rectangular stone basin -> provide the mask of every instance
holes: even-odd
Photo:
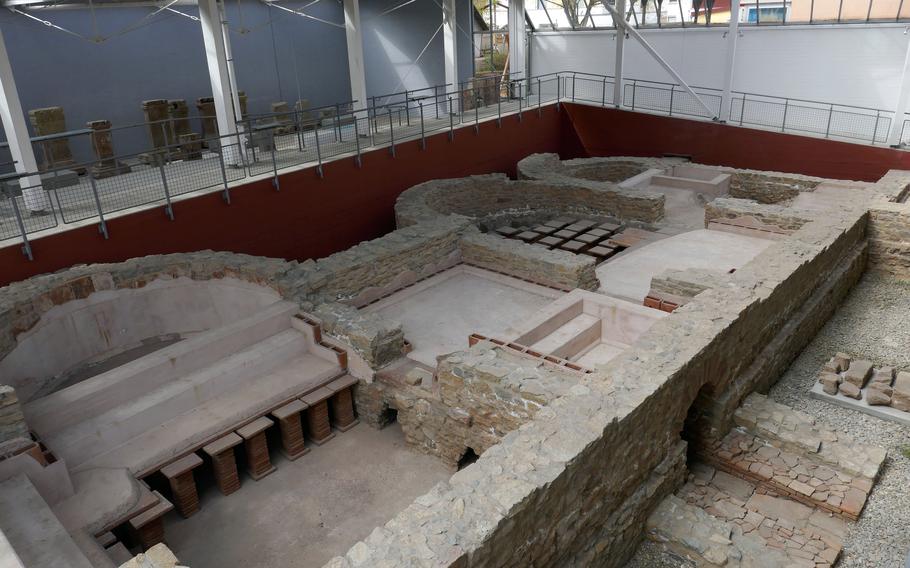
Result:
[[[526,330],[515,338],[514,342],[531,348],[543,354],[570,360],[589,368],[604,364],[621,353],[633,343],[659,319],[666,317],[666,313],[622,300],[583,290],[577,289],[558,299],[532,317],[522,329]]]
[[[437,356],[468,348],[468,336],[477,333],[490,337],[501,338],[518,333],[513,327],[565,293],[560,291],[467,265],[459,265],[391,295],[362,309],[402,324],[405,337],[414,346],[408,357],[435,368]]]

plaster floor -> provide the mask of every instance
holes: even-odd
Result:
[[[514,328],[563,293],[558,291],[480,269],[461,265],[400,291],[381,301],[368,307],[367,311],[377,313],[384,318],[400,322],[407,340],[412,343],[413,349],[408,357],[435,369],[437,356],[468,348],[468,336],[473,333],[499,338],[516,336],[519,332]]]
[[[706,199],[699,193],[691,190],[657,185],[649,185],[646,189],[650,192],[660,193],[665,196],[664,217],[659,223],[660,226],[681,229],[695,230],[705,228],[705,218],[704,214]]]
[[[775,242],[774,241],[726,232],[699,229],[659,240],[628,252],[599,266],[596,273],[601,283],[600,292],[640,304],[649,291],[652,277],[668,269],[700,268],[725,272],[742,267]]]
[[[575,361],[581,365],[590,368],[595,368],[599,365],[604,365],[627,349],[630,346],[621,344],[617,342],[602,342],[597,344],[576,358]]]
[[[449,478],[452,472],[439,461],[408,448],[397,423],[378,431],[362,423],[347,432],[340,433],[323,446],[311,446],[311,452],[293,462],[286,460],[277,450],[271,453],[277,471],[256,483],[241,473],[241,489],[230,496],[222,496],[211,481],[205,480],[200,496],[201,510],[187,520],[172,512],[166,518],[166,541],[182,564],[196,568],[270,568],[319,567],[336,555],[343,555],[353,545],[389,520],[437,483]]]

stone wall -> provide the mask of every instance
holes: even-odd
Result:
[[[688,167],[706,169],[716,172],[730,174],[729,196],[737,198],[748,199],[765,204],[778,203],[792,198],[804,191],[812,191],[827,179],[795,174],[743,169],[690,163],[680,158],[643,158],[621,157],[590,158],[560,161],[556,154],[534,154],[518,163],[518,175],[520,179],[556,181],[587,180],[597,182],[610,182],[615,184],[651,169],[662,169],[668,172],[676,165],[684,164]]]
[[[663,297],[672,296],[684,301],[690,300],[705,290],[721,286],[729,282],[731,278],[727,272],[706,269],[690,268],[684,270],[668,269],[652,277],[649,295],[656,297]]]
[[[577,288],[596,291],[600,285],[595,273],[596,260],[588,255],[577,255],[563,250],[548,250],[542,247],[530,246],[520,241],[506,239],[494,234],[468,233],[461,239],[462,260],[467,263],[527,280],[568,291]]]
[[[732,198],[716,198],[705,205],[705,222],[706,226],[714,219],[737,219],[745,217],[750,217],[762,223],[788,232],[797,230],[807,223],[814,215],[810,212],[797,210],[783,205],[773,204],[761,204],[751,200]]]
[[[343,339],[345,344],[355,350],[372,369],[378,369],[400,357],[404,352],[404,335],[400,324],[386,320],[375,314],[364,313],[353,307],[338,303],[325,303],[317,305],[311,312],[320,321],[322,330],[331,336]]]
[[[490,174],[457,179],[435,180],[414,186],[401,194],[396,203],[396,216],[399,228],[450,214],[465,216],[484,228],[492,228],[529,215],[543,216],[550,218],[566,215],[654,222],[662,218],[664,197],[652,192],[623,190],[613,185],[568,178],[557,181],[511,181],[503,174]]]
[[[544,153],[528,156],[517,164],[518,178],[530,180],[569,181],[586,180],[594,182],[617,184],[651,169],[662,169],[669,172],[673,165],[685,163],[684,159],[676,158],[609,157],[585,158],[561,161],[557,154]]]
[[[776,243],[731,277],[725,287],[707,289],[685,306],[658,322],[628,350],[597,372],[581,377],[569,391],[536,412],[533,419],[506,435],[472,465],[439,486],[329,565],[334,567],[397,566],[420,559],[433,566],[499,566],[513,564],[517,558],[530,565],[580,565],[621,566],[636,546],[646,514],[679,480],[673,465],[683,431],[697,445],[700,433],[712,434],[711,425],[728,424],[741,394],[763,386],[792,360],[861,273],[865,256],[865,223],[868,204],[861,195],[854,210],[825,213],[823,220],[803,219],[790,238]],[[771,358],[768,352],[786,343],[787,347]]]
[[[479,455],[500,442],[503,436],[529,421],[547,404],[570,391],[579,379],[580,374],[545,364],[539,359],[521,355],[488,342],[480,342],[471,348],[445,356],[439,363],[434,381],[411,381],[409,373],[381,372],[373,383],[360,386],[356,395],[359,415],[368,423],[382,427],[384,409],[391,408],[397,410],[397,419],[409,445],[438,458],[451,467],[456,467],[468,448]]]
[[[29,439],[29,431],[17,396],[13,388],[5,385],[0,385],[0,447],[7,443],[19,438]]]
[[[871,205],[869,213],[869,257],[870,269],[889,273],[900,279],[910,279],[910,224],[910,204],[905,202],[910,185],[910,172],[892,169],[873,186],[878,195]]]
[[[295,286],[304,291],[307,298],[314,303],[338,301],[360,307],[419,280],[456,264],[461,260],[459,245],[460,235],[469,229],[476,231],[467,219],[454,216],[444,217],[426,218],[420,225],[401,228],[375,240],[365,242],[315,262],[309,261],[293,272]]]
[[[795,197],[801,192],[814,190],[824,179],[805,176],[728,168],[716,168],[720,171],[731,174],[729,195],[736,198],[751,199],[764,204],[778,203]]]
[[[148,256],[114,264],[99,264],[78,266],[56,273],[39,276],[4,287],[0,296],[0,361],[17,346],[20,336],[37,325],[43,315],[56,306],[87,298],[95,292],[142,288],[157,280],[184,278],[201,281],[226,278],[232,278],[272,288],[283,296],[293,299],[296,295],[294,285],[288,278],[289,273],[297,266],[296,262],[222,252],[202,251],[193,253]],[[39,390],[36,386],[31,392]]]
[[[869,233],[870,239],[870,267],[875,270],[887,272],[901,279],[910,280],[910,204],[902,203],[879,203],[870,209]]]

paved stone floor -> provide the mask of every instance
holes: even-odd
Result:
[[[293,462],[288,461],[274,450],[271,457],[278,470],[256,483],[243,474],[241,490],[229,496],[222,496],[212,483],[202,483],[201,510],[187,520],[172,512],[166,519],[166,541],[182,563],[195,568],[264,568],[319,567],[336,555],[344,554],[348,548],[393,517],[438,482],[448,479],[452,473],[438,460],[407,448],[397,423],[380,430],[360,424]]]
[[[836,352],[841,351],[902,369],[910,369],[910,305],[906,300],[910,283],[867,273],[826,325],[768,393],[771,399],[807,413],[848,433],[857,441],[879,445],[887,449],[888,457],[858,522],[848,522],[842,554],[836,566],[847,568],[904,568],[910,547],[910,428],[811,398],[808,393],[817,378],[819,368]],[[646,540],[626,568],[689,568],[695,564]]]

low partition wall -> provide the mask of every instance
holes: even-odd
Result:
[[[434,180],[412,187],[399,196],[395,207],[398,226],[403,227],[441,216],[453,214],[468,217],[484,228],[491,229],[503,224],[530,216],[542,220],[565,215],[588,216],[652,222],[659,220],[663,214],[664,199],[662,195],[646,191],[621,189],[614,185],[567,178],[560,180],[534,181],[513,181],[501,173],[457,179]]]
[[[468,233],[460,241],[463,262],[566,291],[578,288],[589,290],[597,290],[600,285],[595,272],[596,261],[594,257],[574,254],[566,251],[530,246],[523,242],[504,238],[494,234]]]
[[[583,183],[588,180],[610,186],[644,174],[649,170],[661,170],[666,174],[691,178],[700,177],[700,171],[704,171],[706,176],[713,174],[730,174],[728,192],[731,197],[754,200],[760,203],[776,203],[790,199],[805,191],[812,191],[827,179],[812,176],[693,163],[683,158],[649,158],[622,156],[585,158],[560,161],[557,154],[534,154],[518,163],[517,172],[520,179],[569,183]]]

